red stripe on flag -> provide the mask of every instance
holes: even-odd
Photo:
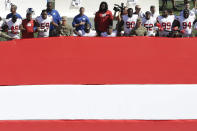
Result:
[[[21,85],[44,84],[196,84],[197,82],[197,43],[196,45],[197,38],[181,39],[159,38],[134,37],[128,38],[106,38],[61,37],[57,38],[47,38],[33,39],[19,40],[8,42],[0,42],[0,85]]]
[[[197,120],[184,120],[164,121],[145,121],[125,120],[72,120],[74,121],[68,120],[53,120],[49,121],[50,120],[46,121],[0,121],[0,130],[3,131],[196,131],[197,129]]]

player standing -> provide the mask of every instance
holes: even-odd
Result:
[[[142,24],[146,29],[147,27],[147,35],[150,36],[155,36],[155,28],[154,27],[156,23],[156,20],[152,17],[151,16],[151,12],[147,11],[145,14],[145,16],[142,20]]]
[[[137,19],[138,19],[138,15],[133,14],[133,10],[134,9],[130,8],[128,10],[128,15],[124,15],[122,18],[122,20],[124,23],[124,36],[129,36],[131,32],[131,30],[135,27]]]
[[[9,36],[15,39],[20,39],[20,35],[21,29],[22,20],[15,15],[13,15],[12,18],[6,20],[6,24],[8,33]]]
[[[165,10],[162,12],[162,16],[159,16],[157,20],[158,24],[157,22],[157,26],[159,27],[159,36],[161,37],[165,37],[169,36],[169,35],[172,30],[172,25],[174,21],[174,18],[173,17],[169,17],[168,15],[168,11],[166,10]]]
[[[157,17],[160,15],[157,13],[156,12],[156,8],[153,4],[150,8],[151,16],[155,21],[157,21]]]
[[[54,21],[53,23],[53,17],[49,15],[48,14],[46,10],[42,10],[41,16],[37,17],[35,21],[36,21],[36,24],[38,32],[38,37],[49,37],[50,25],[52,24],[56,27],[58,27],[58,23],[57,25]]]

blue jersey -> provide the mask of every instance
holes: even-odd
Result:
[[[12,18],[13,14],[14,13],[11,13],[7,15],[6,18],[7,19]],[[22,19],[21,15],[17,13],[15,14],[18,18]]]
[[[76,16],[75,17],[72,23],[73,27],[75,27],[75,24],[80,24],[78,23],[84,22],[90,24],[90,28],[91,26],[91,24],[89,19],[86,15],[82,15],[82,17],[80,14]],[[81,26],[76,27],[76,31],[83,30],[85,29],[85,25],[81,25]]]
[[[51,15],[53,17],[53,21],[57,24],[59,24],[61,20],[61,18],[58,11],[57,11],[53,9],[52,11],[48,12],[48,15]],[[53,31],[54,27],[51,23],[50,28],[51,31],[52,29]]]

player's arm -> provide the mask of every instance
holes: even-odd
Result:
[[[51,24],[56,27],[60,26],[57,24],[56,24],[53,20],[51,23]]]
[[[81,20],[81,22],[77,24],[77,18],[75,17],[72,23],[73,28],[74,27],[78,27],[82,25],[85,25],[85,22],[82,22]]]
[[[73,36],[74,32],[73,33],[73,28],[71,26],[70,31],[71,36]]]
[[[36,21],[35,20],[35,25],[36,27],[38,32],[44,32],[44,29],[41,29],[40,24]]]
[[[19,28],[21,31],[25,31],[26,30],[23,25],[22,23],[19,27]]]
[[[86,17],[86,24],[87,22],[90,26],[91,29],[92,25],[88,17]]]
[[[97,12],[94,19],[95,31],[96,29],[97,35],[99,33],[98,30],[98,22],[97,24],[98,20],[98,12]]]
[[[110,15],[109,25],[110,24],[109,26],[113,26],[113,16],[111,11],[109,15]]]
[[[197,21],[197,19],[195,19],[193,23],[193,25],[195,25]]]
[[[121,20],[122,22],[122,19],[121,12],[118,12],[117,20],[120,22]]]
[[[8,26],[6,22],[2,27],[2,31],[5,32],[9,31],[8,30]]]
[[[146,29],[144,35],[145,36],[149,35],[148,34],[147,28],[144,29]]]

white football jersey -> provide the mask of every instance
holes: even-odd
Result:
[[[172,25],[174,21],[175,18],[176,17],[172,15],[167,17],[166,18],[162,16],[159,16],[157,20],[161,26],[164,30],[159,32],[160,37],[161,36],[165,36],[169,35],[169,32],[172,31]]]
[[[37,17],[35,21],[38,22],[39,26],[40,24],[40,28],[41,30],[45,30],[47,31],[42,31],[38,32],[38,37],[49,37],[50,25],[53,20],[53,17],[49,15],[48,15],[46,19],[43,19],[42,16]]]
[[[88,33],[86,33],[82,36],[87,37],[93,37],[97,36],[97,34],[95,30],[90,30],[90,32]]]
[[[147,27],[147,32],[148,30],[147,35],[150,36],[155,36],[155,28],[154,27],[156,23],[156,20],[151,17],[148,21],[146,18],[143,18],[142,20],[142,24],[146,29]]]
[[[151,12],[151,16],[153,20],[157,21],[157,17],[160,15],[156,13],[152,14]]]
[[[180,29],[185,31],[184,35],[187,36],[191,36],[192,33],[193,23],[195,19],[193,16],[189,16],[188,18],[184,18],[183,16],[179,16],[178,18],[177,16],[177,19],[180,23]]]
[[[129,35],[130,34],[132,29],[135,27],[137,19],[138,19],[138,15],[133,14],[133,16],[132,17],[128,17],[128,15],[124,15],[123,17],[124,25],[124,29],[125,35]]]
[[[117,31],[113,31],[111,35],[107,35],[109,34],[106,32],[101,33],[101,36],[104,37],[116,37],[117,35]]]
[[[88,33],[84,32],[86,31],[80,30],[78,32],[79,35],[73,34],[73,36],[77,36],[86,37],[93,37],[97,36],[97,34],[95,30],[90,30],[90,32]]]
[[[11,38],[12,37],[16,39],[20,39],[20,25],[22,24],[22,20],[20,19],[16,19],[18,20],[14,23],[12,22],[12,18],[9,19],[8,20],[7,18],[6,23],[8,27],[8,34]]]

